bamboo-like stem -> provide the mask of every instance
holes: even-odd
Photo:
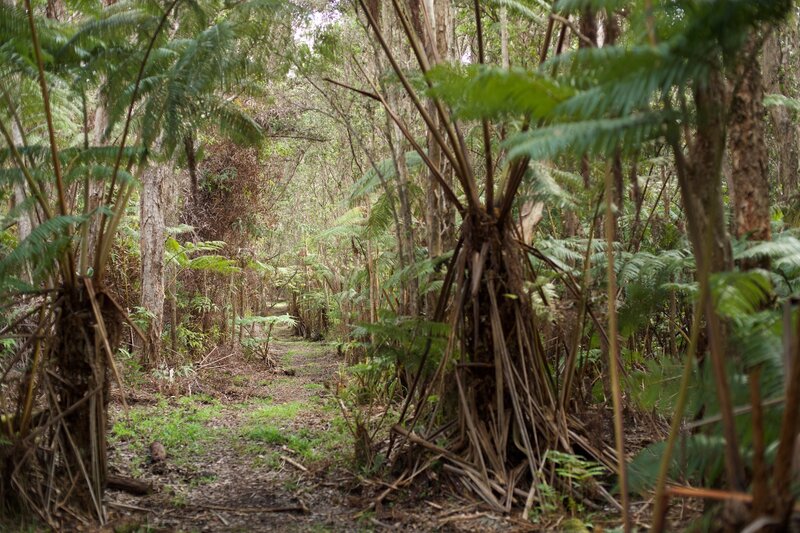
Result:
[[[488,119],[482,118],[482,129],[486,170],[485,201],[487,210],[493,214],[494,194],[493,161],[490,130]],[[474,0],[474,7],[477,32],[477,38],[480,64],[485,64],[485,52],[482,21],[480,4],[480,0]]]
[[[690,334],[690,339],[686,354],[678,395],[675,406],[670,431],[662,457],[656,482],[655,497],[655,504],[651,532],[664,532],[667,503],[665,490],[673,451],[679,434],[684,412],[688,397],[688,391],[691,378],[692,370],[702,325],[705,298],[708,287],[708,283],[701,283],[699,297],[696,304]],[[701,276],[701,279],[707,279],[707,276]]]
[[[610,161],[606,169],[605,179],[606,193],[606,203],[605,224],[608,278],[607,288],[608,308],[609,340],[609,367],[612,391],[612,400],[614,415],[614,425],[619,482],[621,496],[623,527],[626,533],[631,532],[631,523],[629,513],[629,499],[627,473],[627,464],[625,453],[622,412],[622,398],[618,363],[619,359],[616,302],[616,276],[614,268],[614,250],[613,181]]]
[[[465,141],[456,121],[451,119],[447,111],[439,98],[432,96],[431,100],[435,107],[441,123],[451,140],[455,156],[458,160],[462,170],[464,179],[469,186],[465,189],[472,198],[474,192],[474,200],[478,200],[477,188],[472,167],[469,163],[468,152]],[[418,62],[428,89],[434,89],[428,74],[431,68],[429,60],[422,44],[418,42],[418,37],[404,10],[400,6],[398,0],[391,0],[405,34]]]
[[[459,170],[456,175],[468,196],[469,204],[477,206],[479,202],[474,180],[470,179],[471,173],[464,156],[460,153],[457,135],[448,120],[443,120],[444,125],[451,140],[455,154],[451,153],[447,144],[441,136],[432,118],[428,113],[410,83],[407,77],[397,62],[381,31],[380,27],[371,12],[366,6],[363,0],[358,0],[364,11],[381,47],[409,97],[425,123],[436,140],[443,148],[443,152],[455,169]],[[407,25],[407,21],[400,10],[399,17],[404,30],[413,48],[417,51],[416,42],[413,33]],[[433,99],[441,113],[446,117],[438,99]],[[417,57],[425,57],[421,55]]]
[[[464,214],[464,206],[458,199],[454,192],[442,175],[440,171],[433,163],[427,153],[419,144],[410,132],[407,126],[394,111],[371,79],[363,69],[356,61],[356,65],[372,88],[374,92],[372,93],[355,88],[341,82],[336,81],[329,78],[323,78],[328,82],[358,93],[376,100],[380,102],[391,119],[397,126],[403,135],[421,157],[426,165],[429,169],[449,200],[460,213]]]
[[[67,215],[67,206],[55,133],[51,109],[50,104],[49,93],[46,81],[40,44],[30,0],[24,0],[32,40],[34,56],[37,63],[38,75],[40,89],[42,96],[50,146],[58,197],[57,199],[61,215]]]

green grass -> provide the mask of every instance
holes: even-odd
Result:
[[[162,398],[155,406],[131,408],[127,417],[121,413],[118,421],[113,424],[111,432],[111,441],[117,443],[127,442],[136,454],[138,460],[133,466],[134,470],[143,463],[151,443],[157,441],[163,444],[170,459],[178,464],[190,463],[196,460],[196,454],[202,451],[204,443],[218,436],[216,431],[207,424],[220,414],[222,408],[218,401],[202,395],[180,397],[173,404]]]
[[[309,402],[298,401],[281,404],[274,404],[267,402],[258,402],[259,407],[250,414],[249,420],[242,431],[242,436],[250,442],[249,451],[261,455],[270,447],[285,446],[307,462],[314,462],[330,457],[341,458],[349,454],[352,449],[352,438],[343,417],[333,415],[334,410],[327,405],[320,405],[320,398],[314,398]],[[319,412],[331,413],[331,428],[325,431],[293,426],[292,422],[304,413]]]
[[[203,475],[195,478],[190,481],[189,486],[195,487],[209,484],[214,482],[218,477],[214,474],[206,474],[208,475]]]
[[[241,387],[245,385],[249,382],[249,378],[247,376],[239,375],[238,375],[233,377],[232,382],[234,386]]]
[[[291,357],[302,356],[312,357],[322,355],[326,352],[331,349],[331,345],[328,343],[317,342],[302,340],[293,340],[288,343],[290,347],[287,351],[286,355]]]
[[[294,419],[300,411],[307,407],[302,401],[296,401],[278,404],[274,403],[270,400],[261,400],[255,403],[262,405],[250,414],[250,418],[252,422],[256,423],[260,422],[264,423],[286,421]]]

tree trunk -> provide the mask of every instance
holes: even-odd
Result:
[[[23,207],[28,199],[27,190],[27,185],[23,182],[15,182],[13,189],[13,195],[12,199],[14,208],[22,208],[17,217],[17,233],[18,241],[21,242],[28,238],[36,224],[36,211],[37,207],[33,205]],[[11,137],[16,147],[20,148],[24,145],[22,134],[16,120],[13,120],[11,130]],[[32,282],[30,264],[26,261],[25,272],[25,277]]]
[[[93,130],[93,141],[97,147],[105,145],[105,131],[108,126],[108,113],[105,100],[102,96],[95,111]],[[95,244],[99,236],[101,217],[97,212],[91,219],[89,223],[89,233],[87,241],[88,246],[86,254],[86,263],[80,267],[84,273],[89,264],[90,265],[94,264],[94,255],[96,251]],[[105,183],[101,180],[97,180],[89,179],[89,191],[87,212],[91,212],[101,206],[103,202],[103,197],[105,190]]]
[[[712,70],[707,81],[699,83],[693,91],[697,117],[696,133],[689,146],[688,161],[679,143],[674,137],[670,139],[676,160],[679,183],[688,225],[688,233],[697,265],[698,281],[707,284],[709,275],[732,269],[732,253],[723,210],[721,165],[725,147],[725,88],[721,73],[717,70]],[[742,490],[744,486],[744,470],[738,446],[738,439],[735,429],[730,388],[724,361],[728,352],[724,324],[716,314],[712,298],[708,295],[705,302],[698,304],[706,306],[707,328],[713,373],[725,440],[725,463],[729,489]]]
[[[509,52],[509,41],[508,24],[507,9],[505,5],[501,5],[499,13],[501,53],[501,65],[504,69],[508,69],[510,65]]]
[[[199,200],[197,164],[194,139],[193,135],[190,133],[184,137],[184,147],[187,160],[187,168],[190,176],[191,198],[191,203],[193,207],[197,207]]]
[[[769,240],[771,236],[770,225],[771,220],[770,213],[767,150],[764,137],[764,114],[761,68],[759,61],[755,60],[758,52],[758,35],[752,34],[740,55],[741,60],[736,66],[730,113],[730,134],[729,141],[731,172],[731,179],[734,189],[734,230],[738,238],[748,238],[754,240]]]
[[[678,176],[688,227],[688,233],[698,264],[708,258],[708,274],[732,269],[732,255],[729,236],[726,230],[722,194],[721,166],[725,145],[725,132],[724,113],[725,91],[720,72],[712,72],[706,84],[696,87],[694,96],[698,115],[697,133],[690,144],[688,160],[678,146],[672,146],[679,165]]]
[[[147,345],[142,355],[142,365],[149,367],[156,365],[160,361],[161,342],[164,314],[164,258],[165,224],[163,200],[163,189],[168,171],[166,167],[159,165],[146,169],[143,174],[140,207],[140,237],[142,284],[141,306],[152,315],[146,331]]]
[[[46,7],[46,17],[50,19],[58,20],[60,21],[64,19],[65,11],[65,6],[63,0],[47,0]]]
[[[793,120],[790,111],[783,106],[773,106],[769,108],[769,113],[773,127],[773,132],[778,154],[778,183],[776,187],[784,200],[788,199],[797,189],[798,172],[800,172],[800,151],[798,145],[798,127]],[[785,72],[784,55],[779,31],[775,28],[764,42],[762,61],[764,91],[768,94],[781,94],[785,96],[796,96],[785,88]]]
[[[415,261],[415,244],[412,211],[409,190],[410,177],[405,157],[405,142],[401,131],[387,113],[385,117],[386,136],[390,147],[395,169],[395,176],[397,196],[399,205],[398,249],[401,260],[400,269],[412,265]],[[411,276],[403,285],[403,295],[399,314],[416,315],[418,306],[418,283],[416,277]],[[385,91],[386,87],[381,87],[387,95],[389,106],[398,114],[402,114],[401,105],[402,101],[395,90]],[[386,35],[392,35],[390,26],[391,22],[386,18],[392,13],[388,11],[383,13],[382,25],[384,26]]]
[[[412,12],[419,12],[420,19],[415,23],[419,37],[424,44],[426,54],[431,64],[449,60],[451,43],[448,28],[453,28],[451,0],[425,0],[424,8],[427,15],[423,17],[422,9],[412,10]],[[455,244],[448,238],[447,229],[453,217],[452,208],[446,200],[440,186],[436,181],[431,171],[427,180],[426,217],[428,256],[433,259],[440,256]],[[427,148],[429,159],[439,170],[442,175],[452,183],[452,172],[446,159],[442,157],[442,152],[431,131],[427,131]],[[432,291],[425,296],[425,314],[429,317],[433,316],[438,298],[437,294]],[[436,123],[442,137],[447,137],[444,128],[438,125],[440,121],[434,102],[430,101],[427,106],[429,114]],[[429,22],[431,31],[423,30]]]
[[[65,463],[79,481],[72,484],[66,497],[80,508],[95,510],[102,516],[104,510],[94,503],[102,500],[107,474],[107,447],[106,443],[108,392],[106,341],[113,352],[119,345],[121,334],[121,323],[115,307],[102,292],[90,291],[88,280],[85,286],[81,283],[76,286],[61,286],[61,295],[63,303],[55,325],[54,346],[51,352],[56,359],[54,374],[57,379],[51,381],[58,404],[58,411],[65,413],[63,423],[56,427],[63,428],[62,445],[72,447],[77,453],[65,452]],[[94,304],[90,292],[95,293]],[[95,318],[102,317],[102,323]]]
[[[17,220],[18,238],[20,242],[27,238],[35,225],[33,206],[20,212]],[[15,208],[21,206],[27,201],[26,183],[22,182],[17,182],[14,186],[13,200]],[[11,126],[11,137],[14,144],[17,149],[21,149],[24,144],[22,133],[16,120],[13,120]]]

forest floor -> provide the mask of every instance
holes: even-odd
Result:
[[[428,493],[423,484],[414,491],[394,491],[376,505],[376,498],[389,485],[360,474],[353,464],[353,438],[334,393],[339,384],[341,359],[330,344],[306,342],[290,335],[289,328],[278,329],[269,351],[279,363],[271,370],[261,361],[248,361],[237,354],[213,353],[191,373],[175,370],[172,376],[149,377],[127,387],[127,416],[119,398],[111,405],[110,473],[151,483],[155,492],[141,496],[111,490],[106,494],[111,519],[106,530],[118,533],[153,532],[367,531],[393,529],[405,531],[515,531],[535,529],[530,523],[485,511],[476,503],[451,496]]]

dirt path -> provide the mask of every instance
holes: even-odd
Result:
[[[339,382],[340,362],[330,344],[305,342],[291,336],[288,328],[277,329],[270,351],[280,365],[270,371],[262,361],[245,361],[240,356],[212,355],[194,373],[174,368],[171,382],[167,372],[155,383],[150,379],[133,385],[129,394],[130,411],[127,418],[118,404],[112,409],[111,454],[110,466],[112,473],[152,483],[157,492],[142,497],[109,490],[107,499],[110,515],[109,532],[168,532],[357,531],[396,529],[404,531],[455,530],[514,530],[520,526],[502,517],[479,511],[471,504],[421,492],[392,495],[376,513],[370,505],[385,486],[357,475],[352,468],[353,439],[332,392]],[[152,461],[152,442],[163,444],[167,457],[162,461]]]
[[[129,418],[116,408],[112,433],[112,471],[153,483],[159,492],[141,497],[110,491],[109,506],[121,513],[112,525],[133,531],[299,531],[335,529],[353,522],[353,511],[343,499],[347,488],[328,480],[335,479],[336,459],[346,455],[347,428],[343,425],[327,387],[339,368],[334,352],[326,345],[293,339],[286,328],[278,330],[270,352],[281,362],[277,371],[268,371],[262,363],[228,359],[201,371],[191,379],[165,378],[161,394],[135,396]],[[151,442],[160,442],[166,450],[167,460],[152,462]],[[167,396],[170,388],[178,388],[183,395]]]

